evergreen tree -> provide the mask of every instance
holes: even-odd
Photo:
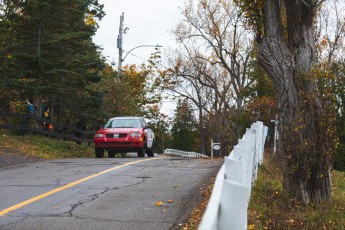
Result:
[[[8,79],[15,75],[15,68],[13,68],[13,60],[12,55],[9,49],[14,40],[10,33],[12,24],[13,17],[17,9],[13,2],[9,0],[5,0],[0,3],[0,63],[0,100],[1,102],[0,109],[4,111],[9,111],[10,107],[11,98],[16,98],[19,93],[20,88],[9,90],[7,86],[12,84],[8,82]]]
[[[92,39],[97,27],[96,19],[103,17],[102,5],[99,5],[97,0],[74,0],[70,1],[64,0],[57,1],[51,0],[32,0],[28,1],[16,1],[16,9],[8,15],[9,21],[6,31],[10,42],[4,41],[5,37],[1,37],[2,44],[7,43],[0,47],[1,53],[6,60],[0,67],[6,71],[0,73],[2,90],[20,90],[19,97],[23,98],[33,96],[40,105],[42,97],[51,109],[59,118],[65,113],[72,117],[87,111],[90,107],[95,106],[95,93],[90,90],[89,85],[99,80],[97,75],[103,66],[97,46],[93,44]]]
[[[179,100],[177,107],[175,111],[175,117],[173,122],[173,126],[171,131],[172,135],[171,148],[177,149],[185,151],[198,151],[199,144],[198,143],[198,134],[197,123],[191,106],[186,99],[182,100]]]

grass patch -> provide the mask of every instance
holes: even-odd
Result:
[[[318,205],[311,204],[306,206],[292,201],[288,197],[283,191],[282,184],[283,174],[281,170],[280,160],[270,155],[266,155],[264,163],[258,170],[258,178],[251,192],[251,198],[248,210],[248,230],[255,230],[268,229],[272,230],[291,229],[316,230],[320,229],[325,230],[331,230],[345,229],[345,172],[332,171],[332,201]],[[204,200],[193,211],[187,223],[181,226],[179,230],[196,230],[201,221],[204,212],[206,208],[213,188],[213,183],[204,193]]]
[[[332,194],[332,200],[318,205],[311,204],[309,205],[302,205],[291,200],[284,194],[282,186],[282,172],[278,164],[279,160],[271,156],[266,156],[264,165],[260,167],[258,174],[258,179],[252,191],[248,212],[248,229],[345,229],[345,172],[332,171],[332,181],[333,185]]]
[[[72,141],[64,141],[57,139],[40,135],[30,134],[32,135],[16,135],[8,131],[0,130],[0,147],[9,148],[13,150],[17,150],[21,152],[32,156],[39,157],[45,159],[70,158],[83,157],[94,157],[94,148],[92,143],[89,147],[87,143],[79,145]]]

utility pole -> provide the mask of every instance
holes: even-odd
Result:
[[[124,30],[123,27],[124,17],[124,13],[122,13],[122,14],[120,17],[120,21],[119,34],[117,40],[117,48],[119,49],[118,68],[118,76],[122,77],[122,63],[125,59],[129,53],[138,48],[143,47],[156,47],[154,48],[163,47],[159,45],[140,45],[135,47],[128,51],[124,57],[124,58],[122,57],[123,53],[123,36],[124,32],[126,34],[128,30],[128,28],[127,26]]]
[[[122,13],[122,15],[120,17],[120,21],[119,34],[117,40],[117,47],[119,50],[118,68],[118,75],[121,76],[122,68],[122,63],[123,59],[122,58],[123,50],[122,46],[123,40],[123,25],[124,17],[124,13]]]

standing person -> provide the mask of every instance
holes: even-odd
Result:
[[[44,118],[48,121],[44,122],[44,128],[45,130],[49,130],[53,128],[52,127],[49,121],[49,107],[47,107],[44,111],[43,115],[44,117]]]
[[[33,103],[34,102],[33,98],[28,98],[27,100],[26,98],[27,106],[27,114],[31,116],[34,115],[35,111]],[[30,119],[32,119],[28,117],[27,119],[26,117],[26,123],[29,129],[32,127],[33,123],[33,121],[32,123]]]
[[[30,115],[33,115],[35,111],[33,103],[33,100],[32,99],[28,99],[26,100],[27,104],[27,110]]]
[[[46,108],[44,112],[44,118],[48,120],[49,118],[49,108]]]

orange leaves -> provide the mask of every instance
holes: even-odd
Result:
[[[161,206],[165,204],[163,201],[158,201],[154,203],[156,204],[154,205],[158,206]],[[165,202],[168,204],[174,203],[174,200],[170,199]]]
[[[255,98],[250,102],[246,105],[246,110],[252,120],[254,120],[258,119],[263,121],[267,121],[269,122],[271,118],[276,116],[277,112],[277,102],[275,98],[268,96],[263,96],[261,97]]]
[[[322,40],[321,38],[321,41],[319,43],[319,48],[322,49],[326,48],[329,44],[329,40],[325,37],[324,36]]]
[[[90,13],[91,14],[87,14],[85,20],[85,24],[89,26],[93,26],[97,24],[94,18],[94,15]]]
[[[160,201],[158,201],[154,204],[157,206],[161,206],[165,203],[161,201]]]
[[[255,225],[254,224],[250,224],[249,226],[248,224],[248,230],[255,230]]]
[[[237,0],[233,1],[239,6],[241,10],[245,20],[247,24],[250,28],[254,28],[255,32],[259,35],[263,34],[262,33],[263,27],[263,10],[265,2],[265,0],[255,0],[257,1],[249,0]]]

